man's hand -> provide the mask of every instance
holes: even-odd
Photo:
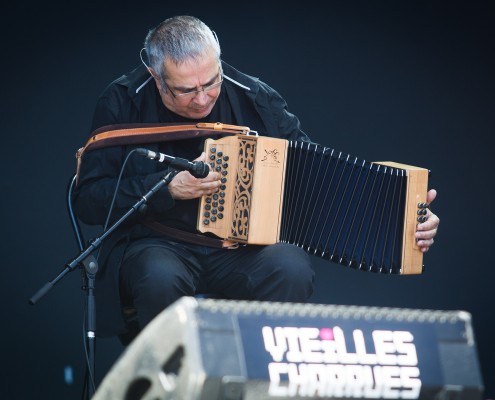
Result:
[[[199,179],[194,177],[187,171],[181,171],[175,176],[168,186],[169,191],[172,197],[177,200],[185,200],[198,198],[204,195],[216,192],[221,184],[220,180],[221,176],[218,172],[212,172],[211,169],[207,177]],[[206,156],[204,152],[199,157],[193,161],[206,161]]]
[[[417,229],[415,235],[417,242],[417,244],[420,248],[422,252],[427,252],[432,244],[434,243],[434,238],[437,233],[440,220],[430,209],[427,209],[427,220],[419,225],[418,223]],[[436,197],[437,193],[435,189],[431,189],[427,194],[427,198],[426,202],[430,204],[433,202]]]

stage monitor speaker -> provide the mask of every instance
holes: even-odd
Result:
[[[263,302],[231,301],[184,297],[159,314],[128,347],[107,374],[95,393],[94,400],[112,399],[241,400],[331,398],[347,399],[482,399],[483,389],[470,313],[463,311],[446,311]]]

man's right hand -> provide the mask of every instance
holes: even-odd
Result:
[[[204,195],[211,194],[217,191],[221,184],[220,180],[222,176],[217,172],[210,171],[208,176],[200,179],[193,176],[187,171],[181,171],[175,176],[168,186],[169,191],[172,197],[177,200],[185,200],[198,198]],[[206,161],[206,154],[202,152],[201,156],[193,161]]]

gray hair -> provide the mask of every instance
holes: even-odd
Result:
[[[220,64],[220,58],[221,50],[217,38],[210,28],[200,20],[191,16],[177,16],[165,20],[149,32],[145,40],[144,45],[149,62],[149,66],[157,73],[160,80],[164,81],[167,77],[167,72],[164,67],[164,61],[167,59],[173,62],[177,65],[188,60],[201,58],[212,49]]]

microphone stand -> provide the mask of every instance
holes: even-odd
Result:
[[[108,236],[128,218],[135,212],[141,209],[149,199],[164,186],[168,185],[174,176],[173,172],[169,172],[118,220],[112,225],[99,237],[93,240],[90,245],[83,250],[78,256],[71,261],[67,263],[62,271],[38,290],[29,300],[29,304],[34,305],[45,295],[67,274],[72,271],[77,267],[84,266],[87,278],[87,331],[86,335],[88,354],[88,364],[90,378],[94,376],[95,366],[95,314],[94,285],[95,277],[98,270],[98,265],[95,257],[92,255],[93,251],[100,247],[105,238]],[[94,381],[93,383],[89,385],[88,394],[90,399],[95,392]]]

